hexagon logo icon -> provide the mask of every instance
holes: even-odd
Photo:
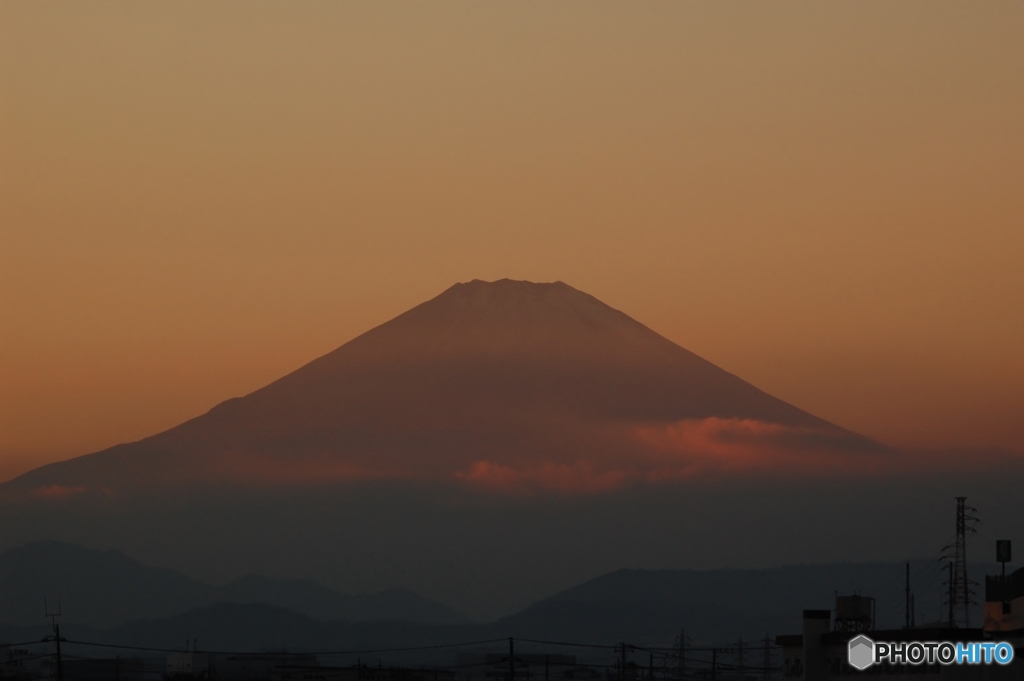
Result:
[[[849,641],[848,648],[848,661],[851,666],[856,669],[862,671],[872,665],[874,661],[874,641],[863,635],[859,635]]]

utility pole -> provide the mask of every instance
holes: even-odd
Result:
[[[624,641],[621,645],[621,653],[620,672],[619,677],[620,681],[625,681],[626,671],[626,645],[627,645]]]
[[[678,666],[679,678],[684,679],[686,675],[686,641],[685,630],[684,628],[680,630],[679,641],[679,656],[678,660],[679,662]]]
[[[43,639],[44,642],[53,640],[55,642],[57,667],[57,681],[63,681],[63,668],[61,650],[60,644],[62,640],[59,630],[59,625],[57,621],[61,614],[60,600],[58,596],[58,608],[56,612],[49,612],[48,605],[44,597],[44,608],[45,616],[51,618],[52,627],[54,632],[52,636],[48,636]]]
[[[549,681],[549,654],[545,654],[544,678],[544,681]]]
[[[515,661],[514,650],[514,638],[509,636],[509,659],[510,681],[515,681]]]
[[[744,656],[744,643],[742,637],[738,640],[737,657],[737,673],[742,676],[744,672],[745,663]]]
[[[63,667],[61,649],[60,643],[62,639],[59,630],[59,624],[54,623],[53,627],[54,633],[54,638],[56,649],[58,681],[63,681],[64,676],[63,673]]]
[[[769,634],[766,633],[764,641],[764,655],[763,678],[764,681],[768,681],[769,677],[770,659],[770,641]]]
[[[907,561],[906,566],[905,601],[906,608],[905,619],[905,628],[909,629],[911,625],[911,603],[910,580],[910,563]]]
[[[716,677],[717,665],[717,648],[713,648],[712,651],[711,676],[711,680],[715,681]]]

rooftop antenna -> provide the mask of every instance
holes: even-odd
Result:
[[[1007,593],[1008,589],[1006,579],[1006,563],[1012,561],[1011,556],[1011,540],[996,540],[996,560],[1002,564],[1002,569],[1001,586],[1000,590],[1002,597],[1002,614],[1008,614],[1010,610]]]
[[[60,597],[58,595],[58,606],[56,611],[51,611],[48,606],[48,602],[45,596],[44,599],[44,616],[51,619],[51,625],[55,627],[58,626],[56,621],[61,615]]]

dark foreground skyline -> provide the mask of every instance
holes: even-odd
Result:
[[[905,623],[904,563],[839,563],[750,570],[617,570],[540,599],[521,610],[490,621],[474,621],[445,606],[407,591],[390,590],[374,594],[343,594],[308,580],[275,580],[254,574],[214,586],[165,568],[143,565],[115,551],[90,549],[60,542],[38,542],[0,553],[0,603],[6,640],[31,640],[31,632],[44,625],[41,600],[60,610],[63,625],[80,629],[82,640],[114,644],[175,648],[181,638],[201,637],[207,650],[257,651],[274,648],[290,628],[314,629],[318,623],[335,623],[309,640],[307,634],[293,642],[294,651],[335,648],[400,645],[488,639],[511,633],[527,638],[613,644],[626,640],[639,644],[666,646],[684,627],[695,644],[722,644],[741,636],[752,642],[764,634],[800,628],[800,609],[832,608],[835,594],[863,593],[877,600],[876,622],[879,628],[898,628]],[[910,560],[911,588],[916,597],[910,615],[916,626],[941,626],[946,618],[943,597],[944,565],[936,559]],[[992,562],[971,562],[969,572],[977,579],[998,569]],[[980,602],[969,610],[975,629],[984,620]],[[259,626],[241,625],[247,618],[259,620]]]

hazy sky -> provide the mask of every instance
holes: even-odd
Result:
[[[1024,448],[1024,4],[1011,2],[972,4],[928,1],[832,3],[189,3],[3,3],[0,7],[0,477],[159,431],[269,382],[461,280],[503,278],[562,280],[596,296],[680,344],[774,394],[831,421],[897,446]]]

